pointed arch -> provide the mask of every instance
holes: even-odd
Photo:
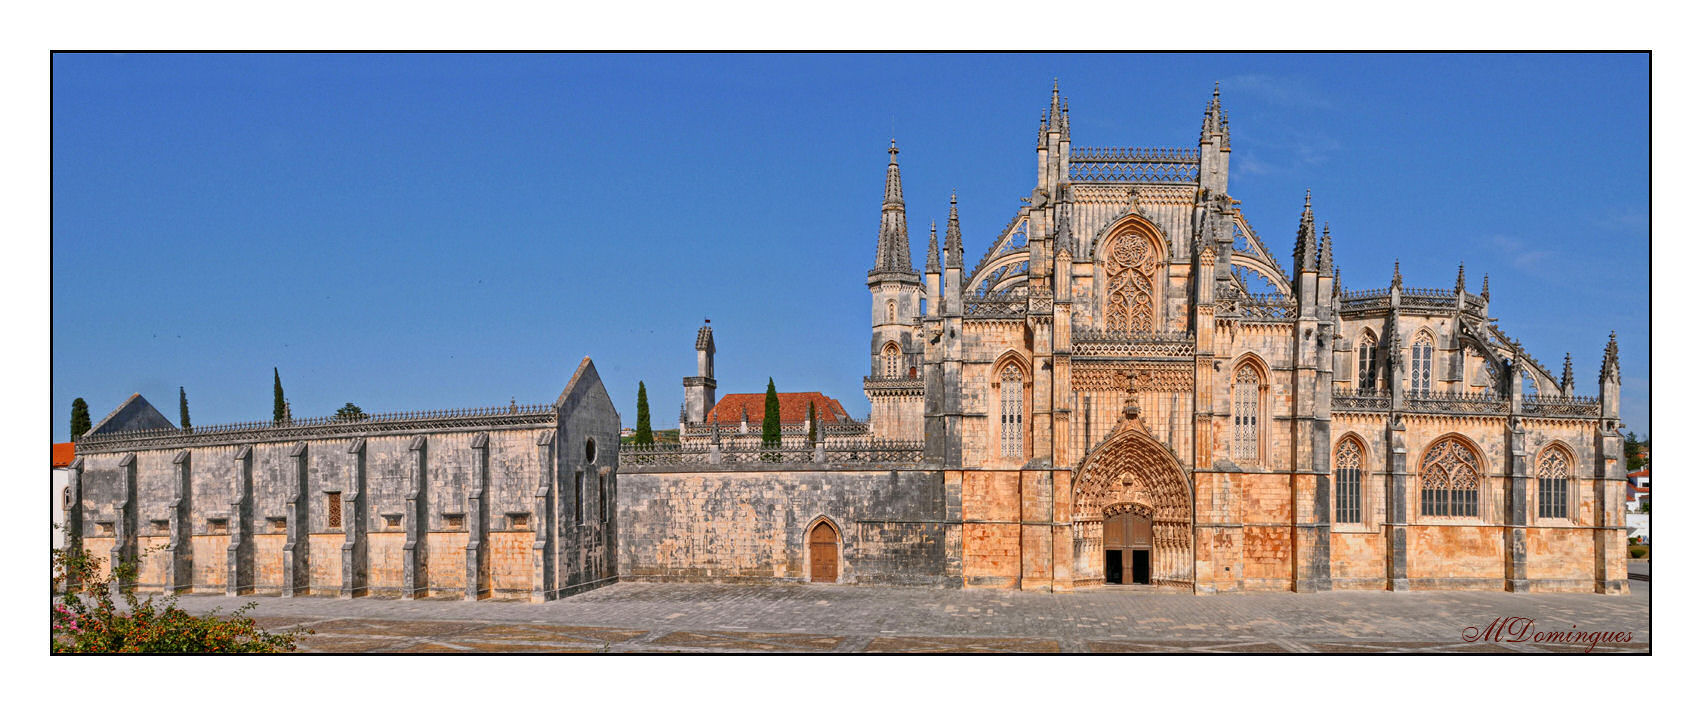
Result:
[[[843,535],[838,523],[825,515],[819,515],[805,526],[803,541],[807,553],[806,568],[806,580],[810,582],[838,583],[841,576]]]
[[[1230,457],[1236,461],[1259,467],[1265,466],[1265,441],[1268,437],[1267,424],[1270,371],[1268,365],[1256,354],[1249,352],[1239,356],[1231,367],[1230,388]]]
[[[1079,579],[1104,573],[1103,524],[1106,513],[1127,510],[1150,514],[1152,521],[1152,546],[1151,577],[1155,583],[1186,586],[1193,584],[1193,489],[1177,458],[1156,439],[1127,421],[1105,441],[1096,446],[1071,477],[1071,523],[1076,546],[1076,572]]]
[[[1434,384],[1434,360],[1438,337],[1428,326],[1422,326],[1413,334],[1410,350],[1409,364],[1411,369],[1409,388],[1415,395],[1423,396],[1432,392]]]
[[[1169,256],[1166,238],[1157,226],[1139,215],[1131,214],[1109,225],[1106,237],[1097,244],[1094,254],[1096,265],[1096,289],[1101,305],[1099,316],[1102,327],[1108,330],[1142,332],[1156,330],[1162,323],[1166,264]]]
[[[1377,353],[1378,347],[1378,338],[1375,332],[1369,327],[1363,327],[1356,341],[1356,362],[1355,379],[1359,390],[1370,391],[1377,389],[1378,375]]]
[[[1536,466],[1532,474],[1536,479],[1538,519],[1566,519],[1571,517],[1573,477],[1578,467],[1577,456],[1563,441],[1554,440],[1545,445],[1536,456]]]
[[[895,341],[888,341],[881,349],[881,360],[882,364],[881,371],[882,376],[888,378],[899,378],[903,354],[901,347]]]
[[[1333,510],[1332,517],[1337,524],[1362,524],[1366,522],[1364,509],[1370,504],[1366,502],[1366,465],[1370,457],[1369,447],[1357,433],[1349,432],[1338,439],[1332,451],[1332,472],[1334,476]]]
[[[1431,441],[1421,455],[1418,468],[1420,497],[1420,514],[1424,516],[1470,518],[1479,516],[1480,500],[1486,457],[1474,441],[1458,433],[1446,433]]]
[[[1028,359],[1018,351],[1008,350],[996,358],[989,374],[989,420],[990,424],[988,449],[992,451],[989,456],[1002,459],[1026,459],[1029,446],[1030,394],[1032,377]]]

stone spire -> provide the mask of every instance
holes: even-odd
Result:
[[[963,264],[962,258],[963,249],[957,205],[957,198],[954,190],[951,198],[945,244],[945,263],[947,267],[956,268],[961,268]]]
[[[1561,383],[1562,393],[1569,396],[1574,394],[1575,384],[1572,359],[1568,351],[1565,356]]]
[[[1069,253],[1073,255],[1071,240],[1070,216],[1067,207],[1058,210],[1058,223],[1055,234],[1057,251],[1063,253]]]
[[[1487,273],[1484,275],[1481,296],[1486,302],[1490,299],[1489,276]]]
[[[940,273],[939,247],[936,230],[935,223],[930,221],[930,234],[928,244],[928,252],[924,271],[927,273]]]
[[[1465,281],[1463,262],[1461,262],[1458,269],[1457,274],[1455,291],[1456,293],[1464,291]]]
[[[1058,81],[1055,77],[1051,97],[1051,101],[1048,115],[1047,130],[1062,130],[1064,121],[1061,108]]]
[[[1332,245],[1329,224],[1326,222],[1323,229],[1323,234],[1321,239],[1318,260],[1318,268],[1321,273],[1333,270],[1333,260]]]
[[[1310,190],[1308,188],[1306,195],[1294,250],[1294,273],[1297,278],[1302,271],[1317,269],[1317,241],[1315,227],[1314,215],[1312,210]]]
[[[1334,298],[1339,299],[1341,292],[1341,280],[1339,267],[1335,267],[1333,273],[1333,290],[1332,294]]]
[[[1070,128],[1068,98],[1064,98],[1062,103],[1061,126],[1061,136],[1063,140],[1070,140]]]
[[[1048,126],[1047,121],[1047,115],[1045,111],[1042,111],[1037,134],[1037,148],[1045,148],[1047,144],[1047,138],[1046,138]]]
[[[1620,373],[1619,352],[1615,332],[1610,332],[1609,340],[1604,350],[1603,359],[1599,381],[1620,383]]]
[[[1201,140],[1206,141],[1212,133],[1222,133],[1226,147],[1228,145],[1229,133],[1227,117],[1220,100],[1220,84],[1214,83],[1214,88],[1212,96],[1205,111],[1202,125]]]
[[[899,152],[894,139],[889,149],[889,159],[875,262],[870,274],[871,279],[878,279],[877,275],[899,275],[906,279],[916,278],[916,271],[911,267],[905,211],[900,173],[897,157]]]
[[[1391,286],[1394,288],[1400,288],[1402,285],[1402,279],[1399,268],[1398,258],[1394,263],[1394,267],[1391,282]]]

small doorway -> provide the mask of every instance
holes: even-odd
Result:
[[[1151,580],[1151,525],[1150,510],[1144,512],[1140,506],[1120,506],[1106,509],[1102,525],[1103,533],[1105,580],[1106,584],[1149,584]]]
[[[838,533],[827,521],[820,521],[812,528],[808,536],[809,550],[809,582],[837,583],[839,558],[838,545]]]

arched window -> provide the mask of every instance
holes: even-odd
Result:
[[[1475,454],[1460,441],[1453,439],[1444,439],[1431,447],[1424,457],[1422,464],[1421,515],[1448,517],[1471,517],[1478,515],[1478,497],[1479,479],[1478,464]]]
[[[889,378],[897,378],[900,374],[901,351],[896,343],[890,342],[882,348],[882,376]]]
[[[1566,518],[1568,514],[1568,480],[1571,473],[1570,462],[1564,453],[1558,448],[1550,447],[1539,457],[1536,475],[1538,480],[1538,518]]]
[[[1000,420],[1000,456],[1006,458],[1020,458],[1023,452],[1022,425],[1023,410],[1022,381],[1021,372],[1013,362],[1003,368],[999,380]]]
[[[1432,370],[1432,364],[1435,345],[1434,336],[1427,330],[1421,330],[1414,339],[1412,346],[1412,362],[1411,389],[1419,394],[1431,392],[1433,379]]]
[[[887,303],[887,323],[897,323],[898,320],[896,302],[890,299]]]
[[[1375,358],[1377,343],[1375,336],[1369,331],[1364,331],[1358,342],[1358,358],[1357,377],[1359,389],[1368,391],[1376,389],[1377,377],[1377,370],[1375,366]]]
[[[1232,455],[1236,460],[1258,461],[1258,447],[1259,394],[1260,378],[1252,364],[1243,364],[1235,373],[1233,388],[1233,434]]]
[[[1351,439],[1344,439],[1338,444],[1334,457],[1335,489],[1336,502],[1335,519],[1336,523],[1362,523],[1361,495],[1364,453],[1359,444]]]
[[[1160,264],[1161,253],[1156,242],[1142,231],[1130,230],[1118,234],[1105,250],[1105,267],[1106,297],[1104,307],[1106,326],[1109,330],[1132,331],[1148,331],[1154,327],[1158,294],[1155,281]]]

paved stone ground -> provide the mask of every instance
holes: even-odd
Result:
[[[1109,588],[1057,594],[988,590],[954,590],[845,586],[620,583],[546,604],[500,601],[357,599],[261,596],[181,595],[179,605],[193,612],[234,609],[251,600],[259,604],[249,613],[268,629],[309,628],[316,632],[299,643],[305,652],[887,652],[1491,652],[1514,653],[1584,652],[1583,645],[1465,642],[1461,631],[1503,617],[1531,617],[1535,630],[1631,631],[1633,643],[1597,645],[1593,653],[1649,652],[1649,582],[1633,581],[1631,595],[1341,591],[1311,594],[1268,593],[1206,596]]]

